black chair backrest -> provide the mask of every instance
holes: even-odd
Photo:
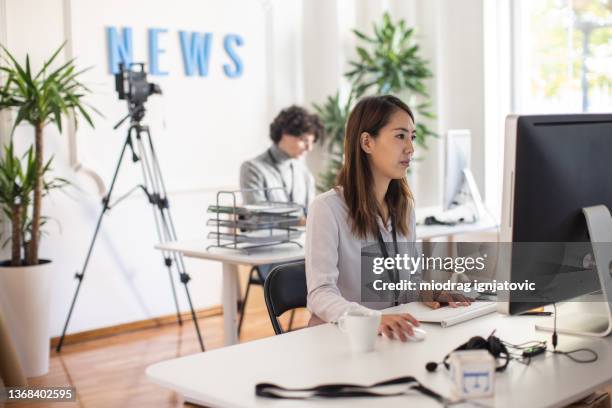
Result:
[[[268,311],[274,330],[276,334],[282,334],[283,331],[279,323],[278,318],[286,311],[301,307],[306,307],[307,299],[307,290],[305,270],[305,264],[303,260],[299,262],[291,263],[280,265],[274,268],[267,277],[264,284],[264,295]]]

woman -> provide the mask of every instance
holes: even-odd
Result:
[[[361,294],[361,251],[363,247],[383,242],[401,242],[414,243],[416,227],[413,198],[406,179],[406,173],[414,153],[415,126],[414,117],[409,107],[395,96],[365,97],[354,107],[347,122],[344,145],[345,157],[336,188],[317,196],[311,204],[307,221],[306,246],[306,269],[308,292],[308,308],[313,315],[310,324],[335,321],[350,309],[366,307],[374,309],[381,309],[393,306],[393,302],[363,302]],[[412,326],[419,326],[418,321],[409,314],[383,314],[378,333],[405,341],[413,334]],[[418,300],[416,290],[400,294],[400,303]],[[419,277],[406,271],[400,271],[400,278],[418,281]],[[430,307],[440,307],[438,302],[426,302]],[[464,297],[459,304],[469,304]],[[449,306],[457,306],[455,302],[449,302]]]

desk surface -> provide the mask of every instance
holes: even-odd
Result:
[[[497,222],[490,215],[486,215],[481,219],[473,223],[462,223],[451,226],[441,225],[417,225],[416,232],[417,240],[429,240],[435,238],[453,235],[457,235],[490,230],[498,227]]]
[[[304,240],[303,237],[298,241],[301,247],[293,243],[289,243],[266,247],[252,251],[248,254],[237,250],[214,247],[207,250],[208,246],[215,242],[207,240],[177,241],[155,245],[156,249],[173,252],[179,252],[188,257],[211,260],[220,261],[225,263],[243,265],[259,265],[275,263],[282,263],[296,261],[304,259]]]
[[[535,331],[534,325],[543,321],[541,317],[512,317],[492,314],[462,324],[442,329],[439,325],[423,324],[428,333],[426,341],[416,343],[403,343],[378,337],[375,352],[354,355],[349,351],[345,335],[330,324],[299,330],[281,335],[158,363],[147,368],[146,373],[150,380],[184,395],[187,400],[209,406],[238,407],[336,407],[343,406],[355,408],[378,405],[388,407],[439,407],[438,402],[418,394],[406,396],[374,399],[366,398],[310,401],[273,400],[256,397],[253,389],[257,382],[270,382],[289,387],[303,387],[332,382],[370,383],[405,375],[414,375],[425,385],[446,396],[450,395],[451,383],[447,372],[440,367],[436,373],[428,373],[424,367],[427,361],[440,361],[446,353],[475,335],[488,336],[494,328],[498,337],[515,344],[536,339],[550,339],[550,334]],[[559,407],[583,397],[612,380],[612,338],[589,338],[560,335],[559,350],[567,350],[579,347],[590,347],[599,354],[599,360],[589,364],[578,364],[564,356],[547,353],[534,358],[530,366],[511,361],[506,372],[497,374],[494,399],[479,400],[487,407]]]
[[[290,262],[304,259],[304,248],[293,244],[284,244],[262,248],[258,250],[254,250],[249,254],[231,249],[215,248],[206,249],[214,241],[202,239],[198,240],[178,241],[155,245],[156,249],[174,252],[179,252],[188,257],[219,261],[233,264],[250,265],[257,265]],[[434,225],[418,225],[416,234],[418,240],[428,240],[439,237],[489,230],[498,226],[490,216],[475,223],[458,224],[454,226]],[[304,246],[304,236],[297,241]]]

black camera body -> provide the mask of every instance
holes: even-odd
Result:
[[[161,89],[158,85],[147,81],[147,74],[144,68],[144,63],[131,63],[128,69],[124,64],[120,62],[119,67],[119,72],[115,74],[115,83],[117,92],[120,100],[127,100],[129,104],[138,107],[144,105],[150,95],[157,94],[162,94]],[[140,69],[134,69],[135,66]]]

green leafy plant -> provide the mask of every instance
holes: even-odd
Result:
[[[22,265],[23,254],[27,254],[30,248],[32,224],[31,216],[29,212],[36,183],[36,163],[34,155],[34,149],[32,145],[21,158],[15,155],[12,143],[4,147],[4,153],[0,161],[0,209],[10,221],[11,225],[10,238],[3,242],[3,247],[11,242],[11,266],[18,266]],[[43,179],[42,192],[45,196],[50,190],[63,187],[69,182],[61,178],[54,178],[48,181],[44,179],[44,175],[51,171],[51,159],[42,168]],[[46,218],[41,216],[41,226],[46,222]]]
[[[63,116],[70,114],[77,127],[79,114],[83,117],[90,126],[94,126],[89,111],[97,111],[82,100],[91,91],[79,81],[80,75],[87,70],[77,70],[73,59],[51,70],[51,67],[62,49],[62,44],[35,74],[31,69],[29,56],[26,56],[24,65],[20,64],[12,54],[4,47],[0,63],[0,69],[7,78],[0,90],[0,109],[10,109],[16,111],[16,116],[11,133],[11,138],[16,127],[24,121],[34,127],[35,137],[32,163],[28,159],[25,174],[33,179],[31,199],[23,202],[21,222],[29,225],[29,240],[26,245],[24,264],[35,265],[39,264],[38,254],[41,232],[40,228],[45,219],[41,215],[41,205],[46,185],[43,176],[48,169],[49,163],[44,164],[43,133],[45,126],[53,123],[61,133]],[[10,163],[14,172],[16,163]],[[25,216],[28,212],[31,205],[31,215]],[[14,222],[11,229],[15,230]],[[13,172],[9,175],[17,175]],[[13,242],[13,252],[15,247]]]
[[[407,26],[404,20],[393,22],[389,14],[385,13],[380,24],[373,24],[374,36],[369,36],[357,30],[352,30],[362,44],[356,48],[358,59],[350,62],[351,70],[345,74],[351,86],[348,96],[343,100],[338,93],[328,98],[323,105],[313,105],[324,124],[327,136],[326,144],[330,158],[318,188],[323,191],[335,186],[336,176],[342,165],[345,124],[353,104],[364,95],[373,94],[394,94],[409,100],[409,104],[420,118],[434,119],[435,115],[429,111],[431,104],[425,81],[433,76],[427,61],[420,57],[418,44],[414,42],[414,29]],[[416,125],[416,145],[427,150],[427,140],[431,137],[437,137],[436,133],[430,130],[425,123],[419,121]]]
[[[325,172],[321,174],[321,179],[317,189],[325,191],[336,185],[336,176],[342,165],[344,147],[343,145],[345,126],[352,104],[352,95],[350,95],[346,103],[342,103],[339,91],[335,95],[329,96],[323,106],[315,105],[315,109],[323,122],[329,156],[328,168]]]

